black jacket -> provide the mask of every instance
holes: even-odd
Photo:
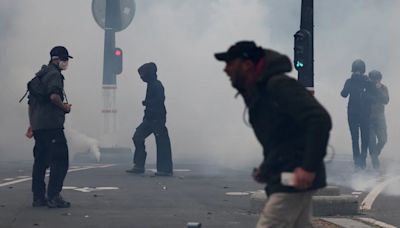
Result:
[[[161,120],[165,121],[166,117],[165,99],[164,87],[160,81],[155,79],[156,80],[149,81],[147,85],[146,97],[143,103],[145,106],[145,112],[144,119],[153,120]]]
[[[358,73],[353,73],[349,79],[347,79],[341,92],[341,96],[345,98],[349,95],[348,106],[348,114],[353,115],[368,116],[370,107],[370,101],[368,98],[368,94],[372,87],[372,83],[368,81],[368,76]]]
[[[260,77],[255,85],[245,98],[247,104],[249,108],[250,122],[259,141],[262,145],[264,152],[264,160],[260,167],[263,178],[267,181],[266,191],[268,195],[275,192],[297,192],[301,191],[292,187],[282,186],[280,177],[282,172],[292,172],[297,167],[301,167],[308,171],[316,172],[316,178],[312,185],[308,190],[313,190],[326,186],[326,177],[323,159],[325,155],[331,127],[331,120],[329,114],[307,90],[297,81],[283,74],[292,70],[292,66],[290,60],[285,56],[270,50],[266,50],[264,58],[259,61],[264,61]]]

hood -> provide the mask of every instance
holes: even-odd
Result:
[[[260,83],[268,81],[272,76],[281,74],[289,72],[292,70],[292,64],[289,58],[285,55],[283,55],[275,51],[266,48],[265,52],[264,61],[261,72],[258,74],[260,74],[260,78],[258,80]]]

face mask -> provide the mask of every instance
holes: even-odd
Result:
[[[60,61],[59,64],[59,68],[62,70],[67,70],[68,66],[68,61]]]

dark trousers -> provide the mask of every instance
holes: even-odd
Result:
[[[378,169],[380,165],[379,158],[378,158],[383,148],[387,141],[387,132],[386,121],[384,116],[379,116],[379,117],[371,119],[370,124],[370,129],[369,136],[370,134],[369,143],[369,150],[373,167]]]
[[[53,130],[40,130],[34,131],[34,135],[35,143],[33,151],[34,156],[34,160],[32,176],[32,191],[35,199],[44,198],[46,191],[45,176],[47,168],[50,168],[50,174],[47,192],[48,199],[53,197],[61,192],[64,180],[69,166],[68,149],[66,140],[63,129],[55,129]]]
[[[356,167],[365,168],[366,164],[366,159],[368,150],[369,138],[369,118],[359,113],[354,113],[348,112],[348,121],[351,135],[352,143],[353,157],[354,163]],[[361,151],[360,148],[360,134],[361,136]]]
[[[141,124],[137,127],[132,139],[135,146],[135,149],[133,162],[136,166],[145,168],[144,167],[147,154],[145,150],[145,140],[149,135],[154,134],[156,143],[157,151],[157,171],[162,172],[172,172],[172,164],[171,145],[169,136],[168,131],[165,125],[166,121],[164,120],[149,120],[145,118]]]

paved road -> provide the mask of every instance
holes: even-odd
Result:
[[[152,171],[147,171],[146,175],[136,175],[125,173],[126,166],[120,165],[98,168],[103,165],[88,166],[84,163],[70,168],[77,171],[68,174],[65,184],[64,197],[72,202],[72,208],[66,209],[31,208],[30,180],[14,184],[7,184],[28,178],[31,169],[29,163],[2,164],[0,175],[0,227],[53,227],[172,227],[186,227],[187,222],[201,222],[204,227],[254,227],[258,217],[251,209],[248,195],[242,196],[227,196],[226,192],[243,192],[255,189],[261,189],[261,186],[253,182],[245,172],[229,170],[218,170],[213,167],[207,167],[201,170],[198,166],[188,165],[176,166],[184,170],[175,172],[175,177],[155,177]]]
[[[382,162],[383,171],[379,173],[369,167],[364,171],[354,172],[352,162],[350,156],[338,156],[333,162],[327,165],[328,179],[329,182],[339,186],[343,194],[352,194],[358,196],[360,204],[360,216],[366,216],[385,223],[392,225],[400,228],[400,168],[397,161],[387,160]]]
[[[70,209],[31,208],[30,184],[31,161],[24,162],[0,162],[0,227],[61,227],[155,227],[186,227],[187,222],[201,222],[204,227],[253,227],[257,221],[258,216],[251,206],[248,193],[264,188],[252,181],[248,173],[252,169],[234,170],[212,166],[186,165],[176,165],[175,177],[155,177],[152,169],[147,171],[145,175],[137,175],[125,173],[129,165],[113,164],[72,164],[65,183],[63,194],[73,204]],[[400,194],[396,195],[399,184],[397,180],[387,183],[400,173],[393,169],[384,178],[370,171],[363,173],[353,173],[351,162],[347,157],[337,157],[333,162],[327,165],[330,183],[339,185],[344,194],[357,194],[361,203],[379,186],[383,185],[383,189],[370,201],[371,209],[363,210],[361,216],[369,217],[396,226],[400,227]],[[244,195],[226,195],[229,193],[241,193]]]

